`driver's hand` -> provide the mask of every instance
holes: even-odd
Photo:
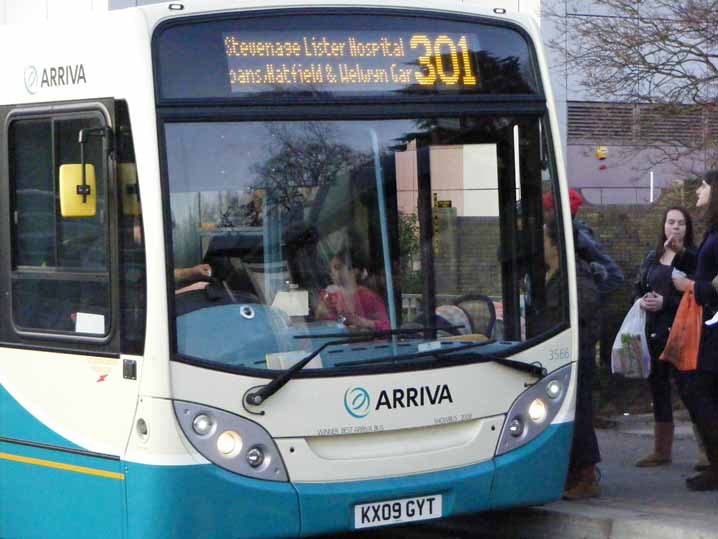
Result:
[[[206,264],[199,264],[193,267],[192,270],[193,274],[198,278],[208,278],[212,276],[212,270],[210,265],[205,263]]]
[[[196,290],[201,290],[207,287],[209,283],[204,281],[199,281],[185,287],[176,290],[175,293],[177,295]]]

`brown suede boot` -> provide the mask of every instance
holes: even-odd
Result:
[[[593,465],[577,471],[574,473],[575,482],[573,486],[565,490],[563,494],[563,499],[568,500],[579,500],[598,497],[600,496],[601,491],[595,465]]]
[[[654,428],[655,437],[654,446],[654,452],[636,462],[636,467],[652,467],[670,464],[672,460],[672,448],[674,436],[674,424],[671,422],[656,422]]]

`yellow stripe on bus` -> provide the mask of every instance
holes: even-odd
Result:
[[[33,458],[23,457],[5,453],[0,453],[0,459],[41,466],[97,476],[120,480],[124,480],[124,474],[100,470],[84,467],[60,463],[56,462]]]

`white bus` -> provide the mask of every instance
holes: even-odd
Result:
[[[563,490],[572,433],[578,350],[571,236],[556,118],[540,37],[533,21],[492,2],[391,0],[373,1],[214,0],[161,4],[56,22],[0,28],[2,76],[0,96],[0,538],[221,538],[295,537],[374,527],[555,500]]]

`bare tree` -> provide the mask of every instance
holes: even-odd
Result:
[[[368,159],[347,146],[336,141],[336,136],[330,123],[316,122],[307,122],[295,127],[285,124],[270,125],[268,129],[277,149],[268,160],[254,168],[254,172],[259,179],[261,186],[272,190],[274,201],[287,209],[298,203],[302,204],[305,194],[305,188],[319,187],[331,182],[343,171],[349,170],[363,159]]]
[[[543,15],[559,32],[548,44],[565,63],[563,67],[570,73],[587,95],[607,102],[633,105],[628,137],[636,150],[654,148],[654,163],[668,160],[681,163],[695,169],[718,164],[716,96],[718,91],[718,0],[544,0]],[[601,126],[601,118],[597,116],[595,126],[597,130],[608,126]]]

